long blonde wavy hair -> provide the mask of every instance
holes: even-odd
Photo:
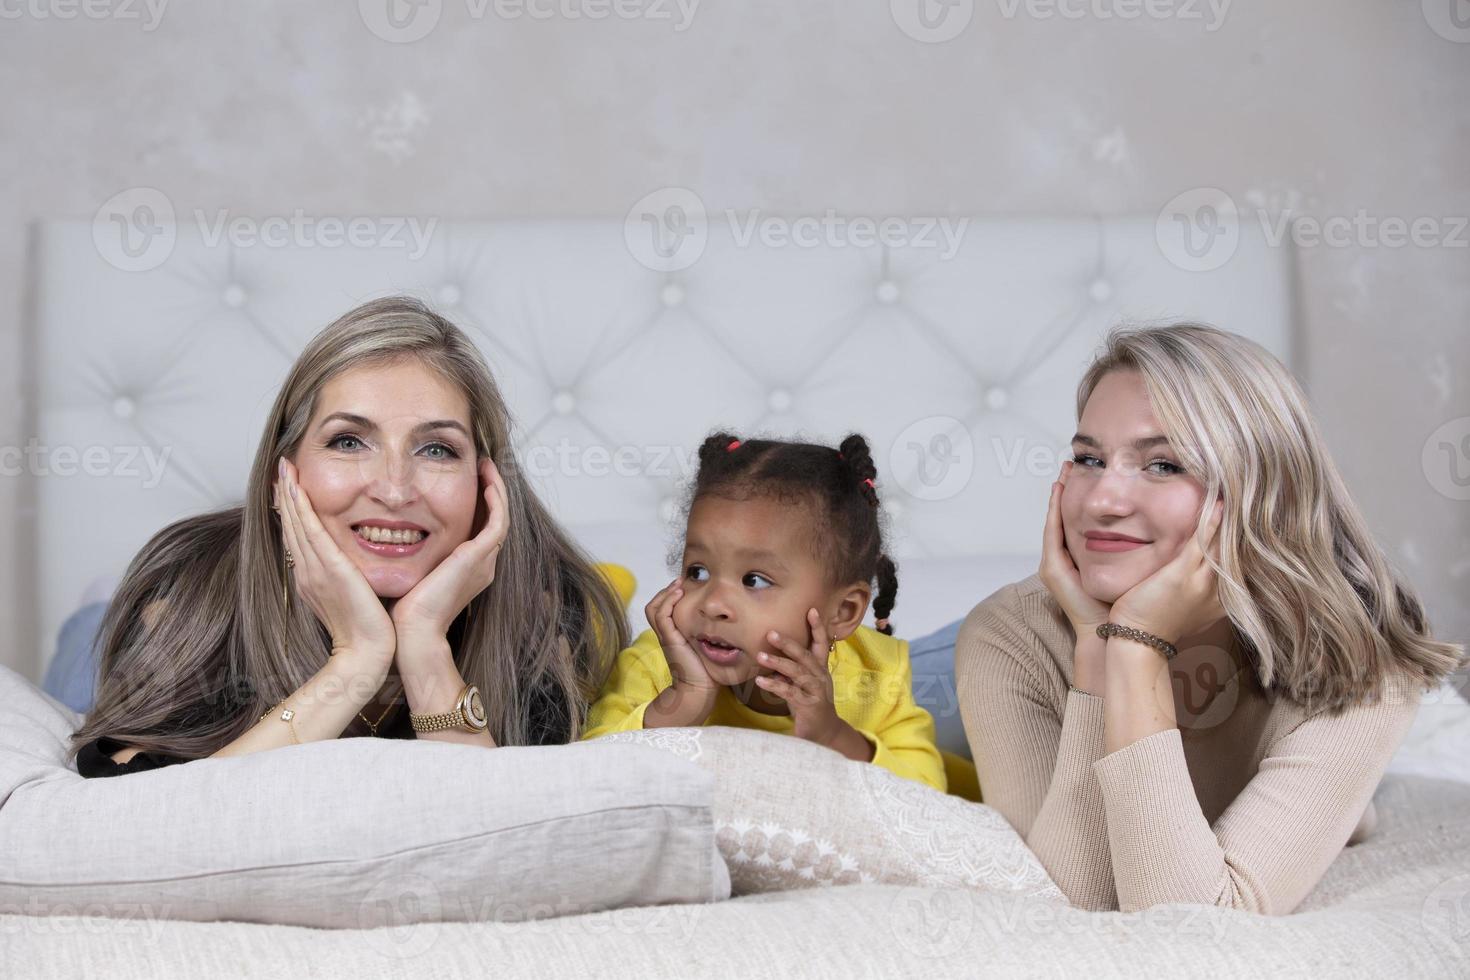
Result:
[[[1206,499],[1224,498],[1217,571],[1220,599],[1252,661],[1262,687],[1304,705],[1335,710],[1380,696],[1387,676],[1399,671],[1432,687],[1464,658],[1462,647],[1433,639],[1420,601],[1376,544],[1329,455],[1300,386],[1276,357],[1248,339],[1200,323],[1114,329],[1077,387],[1077,418],[1102,377],[1116,369],[1140,372],[1158,420],[1186,469],[1206,486]]]
[[[159,531],[132,560],[108,609],[99,633],[99,682],[95,705],[73,738],[73,750],[106,735],[142,749],[190,758],[209,756],[255,724],[260,714],[308,681],[330,656],[330,637],[303,601],[282,602],[286,583],[281,532],[271,506],[277,459],[294,454],[314,413],[318,394],[329,380],[350,368],[414,357],[454,384],[467,398],[477,456],[493,458],[506,484],[511,529],[497,563],[496,581],[469,603],[448,632],[455,661],[467,682],[479,685],[495,739],[499,745],[564,743],[578,739],[586,711],[629,634],[623,609],[612,588],[538,501],[514,455],[509,414],[491,372],[472,342],[454,325],[412,298],[391,296],[350,310],[313,339],[294,364],[271,410],[251,468],[244,505],[182,520]]]

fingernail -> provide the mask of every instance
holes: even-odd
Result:
[[[297,488],[295,482],[290,482],[289,487],[290,493],[294,501],[297,499]]]
[[[776,631],[772,631],[768,633],[768,637],[774,642],[779,642],[780,636]]]
[[[285,475],[285,464],[284,457],[280,457],[278,460],[278,473],[283,479]]]

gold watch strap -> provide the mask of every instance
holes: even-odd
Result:
[[[450,711],[437,714],[418,714],[410,712],[410,720],[414,731],[422,733],[453,730],[479,731],[468,723],[464,707],[468,695],[473,686],[467,684],[461,691],[457,700],[457,706]]]

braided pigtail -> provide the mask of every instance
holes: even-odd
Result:
[[[883,554],[878,557],[876,574],[877,588],[873,604],[877,630],[887,635],[893,635],[893,627],[889,621],[889,617],[895,603],[898,589],[896,564],[888,555]]]
[[[861,435],[851,434],[844,439],[839,448],[839,458],[843,463],[850,477],[850,485],[859,492],[872,507],[877,507],[879,503],[875,484],[877,471],[866,441]]]

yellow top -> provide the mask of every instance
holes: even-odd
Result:
[[[872,762],[902,777],[916,780],[943,792],[947,789],[944,765],[935,743],[935,728],[930,714],[914,702],[907,642],[861,626],[847,639],[837,642],[827,664],[833,678],[834,704],[837,714],[875,746]],[[655,631],[645,630],[628,649],[621,652],[600,695],[589,711],[584,739],[642,728],[646,708],[673,680]],[[721,688],[705,725],[737,727],[791,735],[795,723],[790,715],[767,715],[745,706],[729,688]]]

